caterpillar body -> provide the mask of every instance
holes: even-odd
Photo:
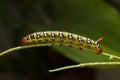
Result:
[[[21,41],[23,45],[38,44],[42,44],[43,42],[43,44],[47,43],[51,43],[53,45],[56,43],[60,43],[60,45],[65,44],[63,43],[68,44],[69,44],[70,47],[77,46],[80,48],[81,51],[84,47],[85,48],[90,49],[97,52],[99,54],[103,53],[102,52],[102,48],[99,43],[104,39],[102,38],[100,38],[96,41],[95,41],[89,38],[87,38],[83,36],[78,35],[76,34],[63,31],[40,31],[42,32],[37,32],[30,34],[25,37],[22,38]]]

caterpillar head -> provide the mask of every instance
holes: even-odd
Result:
[[[26,43],[26,39],[24,38],[22,38],[21,41],[23,45],[24,45],[28,44]]]

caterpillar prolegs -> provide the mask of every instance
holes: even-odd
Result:
[[[23,45],[38,44],[47,43],[51,43],[53,45],[56,43],[60,43],[60,45],[64,44],[68,44],[71,46],[69,47],[78,46],[80,49],[81,50],[84,48],[90,49],[97,52],[99,54],[103,53],[102,52],[102,48],[99,43],[104,39],[102,38],[100,38],[96,41],[93,40],[89,38],[86,38],[86,37],[71,33],[63,31],[40,31],[42,32],[37,32],[30,34],[25,37],[22,38],[21,41]]]

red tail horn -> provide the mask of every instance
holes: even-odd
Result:
[[[100,43],[101,41],[102,43],[103,38],[100,38],[96,41]]]

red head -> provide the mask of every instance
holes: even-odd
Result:
[[[23,45],[26,45],[26,39],[24,38],[22,38],[21,41]]]

